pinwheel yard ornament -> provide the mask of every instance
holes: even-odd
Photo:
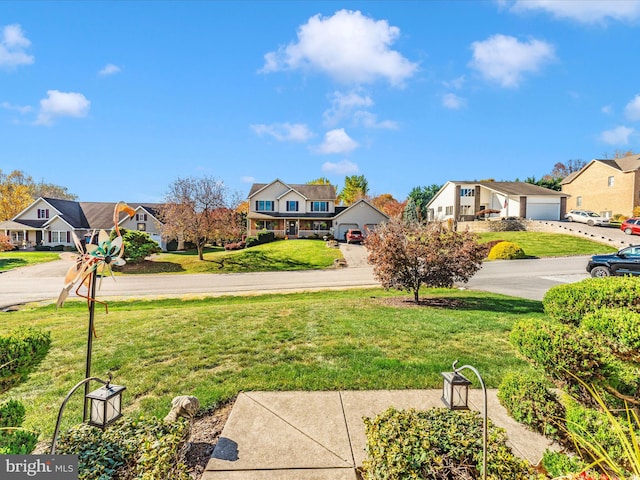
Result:
[[[118,202],[114,210],[114,226],[115,236],[112,240],[108,232],[102,230],[98,231],[97,244],[92,243],[95,237],[95,231],[89,243],[83,246],[73,231],[72,235],[79,254],[76,264],[69,269],[65,277],[65,284],[57,299],[57,306],[61,308],[74,286],[78,285],[75,293],[79,296],[87,299],[88,303],[95,302],[103,304],[106,309],[106,304],[95,299],[94,285],[97,274],[103,274],[107,272],[113,276],[112,266],[120,266],[125,265],[123,240],[118,226],[120,213],[125,212],[132,218],[136,212],[124,202]],[[87,288],[87,295],[83,295],[80,291],[83,286]]]

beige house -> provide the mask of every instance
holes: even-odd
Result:
[[[36,246],[45,246],[54,247],[58,246],[76,248],[71,233],[74,232],[78,238],[82,238],[97,230],[103,230],[110,231],[113,227],[113,214],[116,203],[106,202],[81,202],[40,197],[10,221],[0,222],[0,232],[10,237],[12,243],[22,248],[32,248]],[[161,222],[157,219],[159,204],[140,204],[129,204],[136,212],[133,218],[123,215],[119,223],[119,228],[123,229],[144,231],[164,249],[165,247],[161,234]]]
[[[359,228],[366,234],[367,230],[382,222],[386,221],[390,218],[363,199],[349,206],[336,205],[336,190],[334,185],[288,184],[278,179],[268,184],[253,184],[248,196],[249,208],[247,216],[247,232],[251,237],[264,230],[273,231],[276,236],[292,238],[305,238],[315,236],[333,235],[336,239],[343,240],[348,228]]]
[[[605,217],[610,217],[616,214],[631,215],[635,207],[640,205],[640,155],[636,154],[617,159],[593,159],[580,170],[569,175],[562,182],[562,192],[568,195],[567,210],[580,209],[591,210]]]

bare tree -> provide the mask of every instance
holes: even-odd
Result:
[[[432,223],[425,225],[418,223],[405,224],[399,220],[394,219],[380,226],[367,237],[368,262],[373,266],[374,275],[384,288],[391,288],[413,292],[415,302],[419,303],[419,290],[422,285],[433,287],[452,287],[455,281],[467,282],[480,267],[487,249],[478,243],[475,235],[469,232],[451,231],[442,224]]]
[[[163,223],[163,235],[174,238],[178,238],[196,245],[199,259],[204,261],[203,254],[204,246],[212,239],[225,238],[229,231],[237,227],[229,225],[231,216],[226,213],[235,209],[236,196],[230,196],[227,188],[222,181],[212,177],[205,177],[199,178],[189,177],[178,179],[171,184],[168,192],[165,196],[165,204],[162,209],[161,215]]]

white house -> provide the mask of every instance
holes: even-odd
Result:
[[[276,235],[291,238],[302,238],[332,234],[337,239],[343,239],[348,228],[359,228],[365,233],[376,225],[390,218],[363,199],[349,206],[336,205],[336,190],[334,185],[288,184],[278,179],[268,184],[253,184],[248,196],[249,210],[247,216],[247,233],[252,236],[263,230],[273,231]]]
[[[445,220],[450,218],[461,221],[466,221],[478,218],[497,217],[518,217],[539,220],[559,220],[563,218],[566,210],[567,194],[524,182],[464,181],[449,181],[440,189],[427,205],[428,220]]]
[[[24,248],[35,247],[36,245],[51,246],[75,247],[71,233],[72,231],[80,238],[91,233],[96,230],[110,230],[114,227],[113,222],[113,215],[116,202],[81,202],[40,197],[11,220],[0,223],[0,232],[10,237],[12,243]],[[141,204],[133,203],[129,205],[137,212],[133,218],[123,215],[119,223],[120,228],[147,232],[164,250],[165,246],[161,236],[161,222],[157,219],[159,204]]]

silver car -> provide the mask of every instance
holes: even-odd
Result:
[[[564,216],[568,221],[573,222],[573,221],[578,222],[585,223],[591,226],[595,225],[600,226],[608,226],[611,219],[603,217],[596,213],[592,211],[586,210],[571,210]]]

